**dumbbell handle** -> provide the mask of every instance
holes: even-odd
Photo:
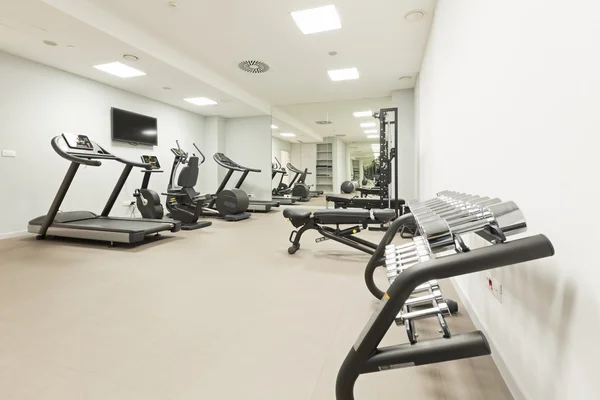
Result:
[[[433,307],[426,309],[413,311],[406,313],[401,313],[397,316],[396,321],[397,323],[402,324],[407,320],[415,320],[432,317],[438,314],[450,314],[449,308],[445,302],[437,303],[437,307]]]

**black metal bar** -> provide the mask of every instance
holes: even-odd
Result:
[[[379,353],[378,346],[413,291],[418,285],[433,279],[442,279],[525,262],[547,257],[554,255],[554,249],[549,239],[543,235],[536,235],[531,237],[498,244],[421,263],[402,272],[394,281],[382,299],[378,308],[352,348],[346,357],[339,371],[336,383],[336,400],[354,400],[353,387],[358,377],[362,372],[370,359]],[[453,338],[445,339],[446,347],[451,345]],[[396,353],[393,358],[399,358]]]
[[[249,170],[245,170],[238,181],[235,187],[235,188],[239,189],[245,180],[250,171]]]
[[[375,250],[379,246],[376,244],[358,237],[351,237],[351,239],[363,245]]]
[[[101,214],[101,216],[105,217],[109,216],[110,212],[112,209],[117,199],[125,184],[125,183],[133,168],[133,164],[126,164],[107,202]]]
[[[416,366],[437,363],[454,360],[469,358],[492,354],[486,338],[480,331],[476,331],[463,334],[453,335],[451,341],[444,338],[439,338],[418,342],[414,344],[407,343],[378,349],[376,354],[369,358],[361,370],[361,374],[376,372],[409,366]]]
[[[233,174],[234,171],[230,169],[227,173],[225,177],[221,183],[215,194],[218,194],[225,189],[225,187]]]
[[[152,172],[147,171],[143,173],[145,174],[144,175],[142,183],[141,189],[147,189],[149,185],[150,175],[151,177]]]
[[[319,233],[328,238],[368,254],[373,254],[374,250],[359,243],[353,240],[357,238],[347,237],[342,237],[330,232],[323,229],[323,227],[317,226],[316,228],[319,232]]]
[[[59,188],[51,206],[41,227],[38,233],[38,238],[45,238],[48,228],[52,225],[56,216],[73,180],[80,165],[80,163],[76,162],[72,162]]]
[[[374,278],[374,273],[377,267],[383,266],[383,259],[385,251],[385,247],[391,243],[400,229],[406,224],[414,221],[412,214],[405,214],[391,223],[386,232],[368,263],[365,269],[365,280],[368,290],[376,297],[380,299],[383,297],[384,292],[379,289],[376,284]]]

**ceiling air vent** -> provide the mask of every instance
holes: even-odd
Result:
[[[243,71],[253,74],[258,74],[267,72],[271,68],[265,63],[260,61],[254,60],[247,60],[239,63],[238,66]]]
[[[343,134],[339,134],[334,136],[338,137],[344,137],[347,135]]]
[[[322,120],[320,121],[316,121],[316,124],[323,125],[327,125],[332,124],[332,121],[326,120]]]

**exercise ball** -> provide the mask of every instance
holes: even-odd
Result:
[[[353,182],[349,181],[346,181],[342,183],[341,188],[341,192],[344,193],[349,194],[354,192],[355,191],[355,187]]]

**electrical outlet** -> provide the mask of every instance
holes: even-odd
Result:
[[[2,150],[2,157],[16,157],[16,151],[12,150]]]
[[[498,279],[493,277],[489,274],[486,274],[486,284],[491,293],[497,298],[500,303],[502,303],[502,284],[497,280]]]

